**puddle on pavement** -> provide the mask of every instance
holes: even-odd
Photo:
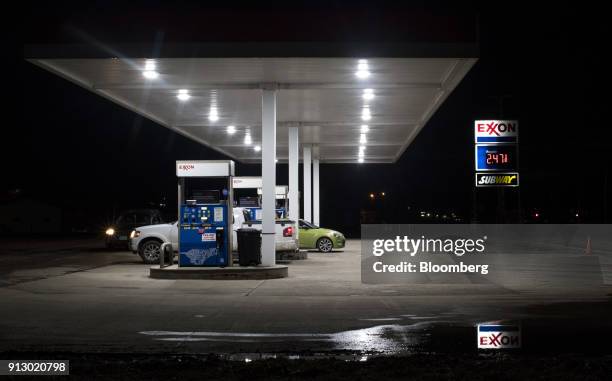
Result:
[[[361,321],[396,321],[403,320],[400,318],[366,318],[362,319],[358,319]]]
[[[299,358],[322,357],[313,353],[318,352],[325,353],[329,358],[330,354],[337,358],[339,354],[351,361],[365,361],[368,356],[380,356],[442,351],[448,347],[448,338],[452,337],[453,347],[467,347],[474,348],[473,338],[474,334],[474,326],[449,322],[418,321],[411,324],[381,324],[365,328],[329,333],[265,333],[198,331],[143,331],[139,334],[150,336],[156,341],[190,343],[200,342],[249,343],[259,344],[276,350],[266,350],[268,356],[278,356],[287,357],[288,349],[298,346],[306,349],[302,354],[298,354]],[[249,359],[248,353],[241,353],[239,357],[243,359]],[[397,318],[380,318],[379,321],[383,321]],[[263,354],[259,353],[257,359],[260,359]],[[446,343],[438,334],[445,337]],[[377,320],[375,319],[359,319],[363,320]]]

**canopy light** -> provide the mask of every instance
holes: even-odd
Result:
[[[363,163],[364,162],[364,158],[362,157],[361,156],[358,160],[359,163]]]
[[[261,151],[261,146],[257,145],[255,147],[254,145],[254,150],[257,152]]]
[[[209,112],[209,116],[208,117],[209,121],[214,122],[218,121],[219,119],[218,111],[216,107],[211,107]]]
[[[186,101],[190,99],[191,96],[189,94],[187,89],[180,89],[178,92],[177,98],[182,101]]]
[[[370,110],[368,107],[364,107],[362,110],[362,117],[361,115],[362,120],[367,121],[371,119],[371,115]]]
[[[358,71],[354,74],[360,79],[365,79],[369,77],[370,73],[369,71]]]
[[[365,147],[366,149],[365,145],[360,145],[359,148],[359,152],[361,152],[365,151]]]
[[[366,137],[366,135],[362,133],[361,135],[360,133],[360,141],[358,141],[362,144],[365,144],[367,142]]]
[[[145,61],[145,65],[144,70],[142,73],[145,78],[148,79],[156,79],[159,75],[160,74],[156,71],[156,64],[155,60],[154,60],[149,59]]]
[[[145,66],[144,70],[147,71],[155,71],[156,69],[156,64],[155,60],[149,59],[148,58],[145,62]]]
[[[375,95],[373,91],[373,89],[365,89],[363,90],[363,94],[362,96],[364,100],[368,101],[374,99]]]
[[[361,132],[364,133],[368,132],[369,130],[369,126],[365,124],[361,125]]]
[[[368,61],[363,59],[358,61],[357,71],[356,71],[355,75],[360,79],[364,79],[368,78],[370,74],[369,69],[369,67],[367,62]]]
[[[236,130],[235,126],[231,125],[230,124],[227,128],[227,133],[229,134],[233,134],[237,131]]]
[[[253,144],[252,143],[251,135],[248,132],[245,136],[244,140],[244,144],[247,145]]]
[[[369,71],[358,71],[354,74],[360,79],[364,79],[368,78],[370,74]]]
[[[143,71],[142,73],[145,78],[148,79],[156,79],[159,75],[159,73],[155,71]]]

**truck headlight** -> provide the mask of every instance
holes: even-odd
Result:
[[[130,233],[130,238],[134,238],[139,237],[140,233],[140,231],[134,230]]]
[[[109,236],[113,236],[115,234],[115,230],[112,228],[108,228],[105,233],[105,234]]]

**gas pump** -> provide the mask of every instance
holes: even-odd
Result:
[[[261,211],[262,177],[233,177],[233,189],[256,189],[258,197],[256,205],[240,205],[249,216],[251,220],[261,220]],[[287,218],[288,214],[288,186],[284,185],[277,185],[275,188],[276,208],[275,209],[277,218]]]
[[[288,190],[288,185],[279,185],[281,186],[276,186],[275,190],[276,206],[276,211],[279,218],[288,218],[289,203]]]
[[[216,266],[223,267],[232,265],[232,238],[232,210],[233,200],[232,179],[234,172],[234,164],[233,161],[176,161],[176,174],[179,179],[178,190],[178,241],[179,267],[198,266]],[[187,189],[186,180],[192,178],[225,179],[222,189],[201,191],[192,191]],[[190,196],[188,200],[185,196],[186,193]]]
[[[275,188],[275,198],[276,200],[275,211],[278,218],[287,218],[288,214],[288,185],[277,185]],[[257,191],[261,197],[262,190],[260,187]]]

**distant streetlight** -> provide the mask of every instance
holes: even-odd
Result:
[[[369,197],[372,199],[376,198],[375,197],[374,193],[370,193]]]

